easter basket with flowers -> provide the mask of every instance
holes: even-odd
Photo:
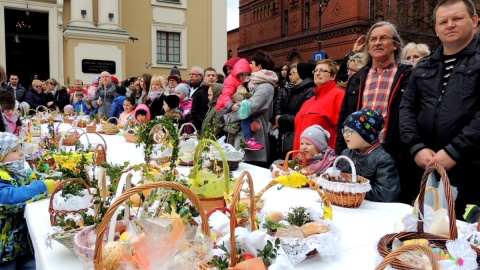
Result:
[[[307,166],[306,154],[298,155],[294,158],[290,160],[291,155],[295,153],[302,153],[302,150],[294,150],[290,151],[286,154],[285,161],[277,163],[272,167],[272,175],[274,178],[283,175],[291,174],[295,172],[298,172],[310,178],[315,177],[315,172]]]
[[[144,159],[146,163],[154,162],[159,165],[178,159],[178,148],[179,140],[175,124],[169,119],[162,118],[160,119],[151,120],[141,125],[136,133],[139,137],[135,146],[144,148]]]

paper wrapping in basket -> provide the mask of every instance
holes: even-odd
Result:
[[[338,179],[340,178],[345,177],[335,166],[338,159],[338,156],[337,159],[332,167],[328,168],[324,173],[319,176],[317,183],[323,188],[335,192],[348,192],[356,194],[365,193],[371,190],[371,186],[369,181],[363,182],[357,182],[355,173],[350,177],[353,179]],[[350,160],[348,160],[351,164],[352,170],[354,170],[354,167]],[[332,179],[336,179],[338,180],[330,180]]]
[[[73,196],[72,194],[68,194],[63,197],[61,196],[62,192],[62,191],[57,192],[54,197],[53,204],[53,209],[56,210],[74,210],[85,209],[90,207],[93,205],[92,202],[93,195],[89,194],[87,190],[83,190],[82,193],[83,196]]]
[[[224,197],[225,189],[225,180],[223,176],[219,176],[212,172],[204,170],[199,170],[195,178],[190,179],[190,189],[201,198],[213,198]],[[229,190],[234,190],[237,181],[229,181]]]

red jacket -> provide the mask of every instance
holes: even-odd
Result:
[[[300,147],[300,136],[305,129],[315,124],[318,124],[330,133],[330,138],[328,144],[332,149],[335,145],[337,135],[336,131],[341,107],[345,91],[336,87],[335,81],[332,81],[322,86],[314,88],[314,96],[305,102],[300,109],[295,118],[295,135],[293,149],[298,151]]]

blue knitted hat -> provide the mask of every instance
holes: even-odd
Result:
[[[360,110],[353,113],[348,116],[344,123],[344,126],[347,126],[359,133],[362,138],[369,143],[371,143],[377,139],[380,132],[384,126],[384,119],[382,115],[376,111],[366,108]]]

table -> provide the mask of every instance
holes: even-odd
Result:
[[[333,222],[341,230],[341,239],[337,254],[330,258],[321,258],[307,262],[300,263],[295,269],[374,269],[377,257],[376,246],[378,241],[383,235],[393,232],[394,223],[400,218],[412,212],[412,206],[398,203],[380,203],[364,201],[359,208],[352,209],[333,206]],[[35,250],[36,266],[38,270],[62,270],[67,268],[71,270],[82,269],[82,264],[73,253],[56,241],[52,241],[52,250],[46,247],[45,242],[47,234],[52,232],[49,220],[48,207],[49,199],[44,199],[27,205],[25,215],[33,245]],[[143,163],[143,148],[136,148],[134,144],[125,142],[124,137],[117,135],[102,135],[107,143],[107,162],[122,163],[125,159],[133,165]],[[242,171],[247,171],[252,175],[254,182],[254,189],[258,192],[269,183],[272,178],[269,170],[240,162],[238,170],[234,171],[234,175],[238,176]],[[182,166],[178,166],[179,173],[187,173],[190,168]],[[101,142],[100,138],[88,135],[92,143]]]

